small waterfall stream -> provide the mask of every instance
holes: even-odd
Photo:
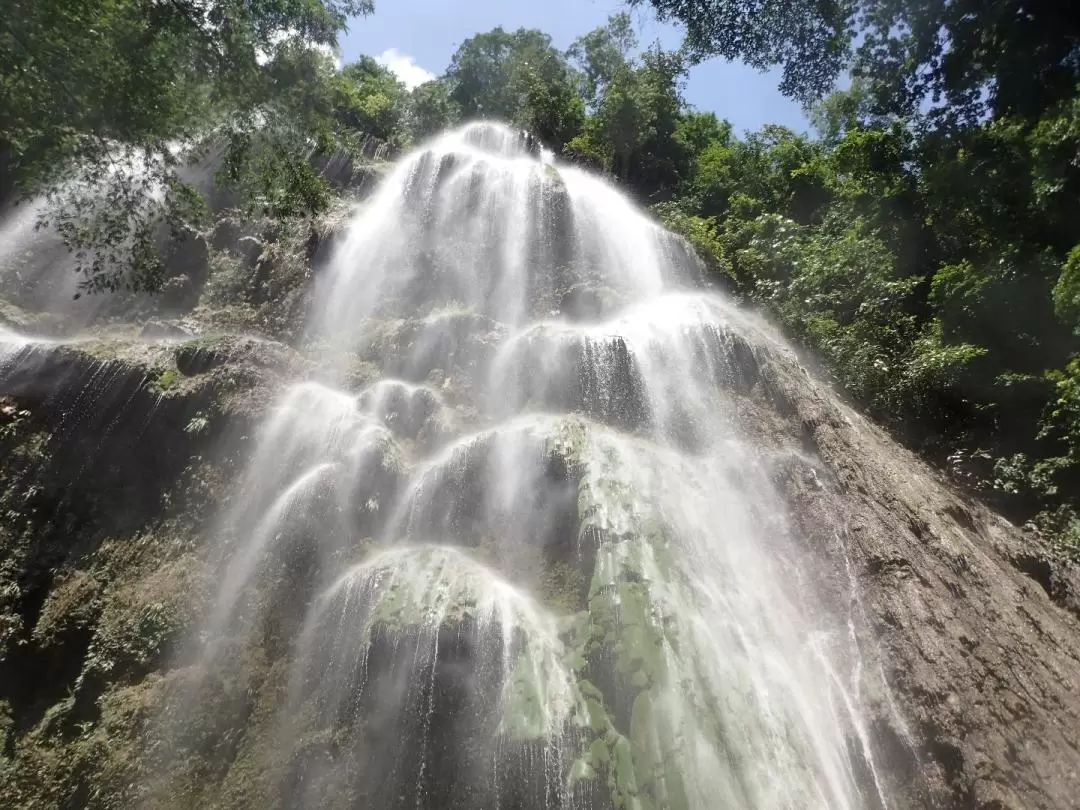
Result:
[[[765,454],[739,434],[731,394],[759,355],[787,351],[767,328],[700,284],[700,267],[682,241],[661,229],[602,179],[536,156],[522,135],[497,125],[474,124],[442,136],[403,159],[354,217],[319,279],[305,341],[319,372],[285,392],[259,432],[239,498],[221,521],[222,576],[197,655],[205,673],[237,667],[236,647],[273,622],[288,643],[288,669],[271,724],[280,800],[291,807],[542,808],[854,808],[887,806],[866,771],[874,771],[853,699],[823,652],[822,635],[846,632],[817,609]]]

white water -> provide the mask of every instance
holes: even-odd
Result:
[[[73,297],[77,291],[79,278],[74,271],[74,262],[58,234],[53,229],[38,229],[39,222],[47,207],[46,199],[40,198],[32,201],[24,201],[17,205],[10,205],[0,211],[0,289],[17,300],[24,299],[39,311],[63,313],[73,309]]]
[[[112,185],[122,178],[125,187],[143,195],[138,204],[148,211],[163,201],[166,190],[158,174],[163,168],[156,158],[149,158],[138,149],[126,148],[116,144],[100,176],[93,171],[89,179],[72,170],[55,191],[55,197],[45,195],[10,203],[0,209],[0,294],[28,311],[49,315],[50,334],[66,335],[122,312],[116,305],[116,295],[86,295],[85,257],[83,262],[68,247],[55,225],[61,209],[70,208],[82,216],[93,217],[95,208],[110,204]],[[214,166],[220,155],[213,153],[203,158],[185,162],[176,168],[176,177],[194,186],[211,202],[222,193],[214,185]],[[171,142],[166,146],[173,158],[184,160],[191,150],[179,142]],[[151,296],[128,293],[124,294],[129,302],[151,303]],[[159,236],[167,234],[163,224]]]
[[[404,159],[369,201],[358,207],[343,243],[320,276],[308,330],[309,350],[334,371],[328,385],[301,381],[282,396],[257,437],[240,499],[222,520],[223,573],[200,664],[213,669],[224,642],[257,638],[270,617],[296,627],[287,693],[277,710],[275,753],[289,763],[291,806],[746,808],[755,810],[878,807],[888,802],[859,772],[873,772],[858,712],[858,694],[823,652],[822,638],[843,625],[817,613],[811,593],[799,590],[801,562],[764,453],[756,450],[735,427],[733,394],[762,355],[787,351],[769,330],[722,298],[696,289],[701,269],[684,247],[600,178],[532,157],[514,132],[485,123],[446,134]],[[606,303],[584,323],[573,302],[583,289]],[[359,366],[382,378],[362,389],[346,390]],[[311,741],[326,737],[333,752],[312,753]]]

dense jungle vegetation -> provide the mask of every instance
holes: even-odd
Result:
[[[54,202],[49,215],[80,258],[86,289],[153,288],[161,277],[152,237],[159,225],[200,224],[206,204],[176,173],[190,152],[220,152],[224,176],[253,208],[280,217],[305,217],[327,208],[331,194],[309,155],[359,149],[368,137],[402,148],[462,119],[484,117],[506,120],[532,132],[563,158],[604,171],[695,245],[715,278],[739,298],[764,310],[819,361],[834,383],[876,419],[1020,522],[1030,521],[1076,553],[1080,547],[1080,10],[1047,0],[790,0],[632,1],[684,26],[687,39],[677,52],[638,42],[629,14],[618,14],[562,51],[542,31],[495,29],[464,41],[439,79],[410,90],[367,56],[338,69],[333,55],[337,33],[373,8],[364,0],[13,0],[0,18],[0,195],[47,192]],[[679,90],[694,62],[717,56],[782,70],[782,91],[807,105],[815,132],[807,136],[776,125],[742,135],[716,114],[689,108]]]

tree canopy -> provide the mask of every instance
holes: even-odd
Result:
[[[853,8],[850,3],[839,0],[681,0],[631,0],[632,5],[651,4],[661,20],[680,22],[684,27],[688,55],[696,61],[715,56],[741,61],[760,69],[780,67],[782,71],[781,91],[806,102],[827,93],[844,67],[850,44]]]
[[[449,88],[449,95],[464,118],[487,118],[500,120],[526,128],[544,140],[556,143],[566,142],[580,127],[584,116],[584,104],[576,91],[575,78],[564,55],[553,47],[550,36],[537,30],[521,29],[511,33],[497,28],[466,40],[453,56],[444,78]]]

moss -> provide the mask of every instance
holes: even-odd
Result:
[[[539,691],[539,680],[532,676],[530,662],[525,659],[527,652],[523,650],[515,667],[511,682],[504,691],[503,714],[499,727],[501,732],[514,741],[546,740],[548,732],[546,696]]]
[[[619,588],[619,608],[620,634],[616,649],[619,670],[635,687],[644,688],[662,678],[663,654],[663,629],[655,626],[652,620],[650,608],[650,597],[644,583],[623,581]]]
[[[153,381],[152,385],[158,392],[167,392],[175,387],[179,378],[179,371],[175,368],[168,368],[161,371]]]
[[[179,348],[180,350],[195,351],[200,351],[213,350],[225,346],[229,341],[230,335],[223,332],[210,333],[203,334],[184,342]]]
[[[613,801],[616,807],[628,808],[641,806],[637,801],[639,793],[636,771],[634,765],[632,747],[626,738],[619,736],[611,746],[612,758],[611,773],[614,786],[613,795]]]
[[[380,379],[380,370],[377,363],[355,358],[355,355],[349,354],[344,383],[351,390],[361,390]]]
[[[597,766],[607,765],[611,759],[611,755],[609,746],[603,738],[594,739],[588,750],[589,761]]]
[[[260,689],[260,698],[254,702],[253,711],[246,717],[248,732],[229,769],[214,804],[224,808],[241,807],[257,808],[272,806],[271,796],[288,768],[288,759],[303,755],[304,749],[318,746],[331,732],[303,732],[304,739],[294,752],[279,744],[279,721],[278,712],[285,699],[288,677],[288,663],[282,660],[269,667]],[[347,730],[356,733],[355,727]],[[299,724],[298,730],[305,727]]]
[[[84,570],[74,570],[61,575],[52,587],[39,615],[33,634],[35,641],[45,647],[65,632],[86,627],[96,620],[100,607],[100,584],[94,576]]]
[[[609,789],[611,805],[621,808],[668,808],[686,810],[688,803],[680,770],[686,763],[666,760],[662,751],[685,752],[656,702],[669,686],[666,656],[675,643],[674,631],[655,595],[656,582],[665,582],[678,573],[671,558],[670,529],[641,502],[620,471],[618,453],[604,451],[603,445],[591,449],[577,494],[581,543],[591,543],[596,555],[587,598],[588,610],[582,627],[574,627],[575,643],[589,661],[583,671],[602,676],[628,705],[609,715],[604,702],[616,695],[603,695],[587,680],[579,686],[589,701],[592,737],[585,763]],[[628,729],[616,728],[616,723],[628,721]]]
[[[601,733],[607,730],[610,726],[610,722],[606,711],[601,703],[597,699],[590,698],[586,700],[586,711],[590,727],[594,732]]]
[[[119,583],[112,588],[90,644],[80,679],[107,677],[116,670],[141,673],[159,663],[162,656],[190,625],[206,590],[209,574],[202,562],[193,555],[187,554],[159,566],[128,583]]]
[[[542,575],[537,590],[540,600],[555,612],[564,615],[573,613],[584,608],[585,578],[579,570],[562,562],[556,562],[549,565]]]
[[[583,697],[590,698],[597,701],[602,700],[602,694],[596,686],[587,679],[583,679],[579,681],[578,688]]]
[[[686,770],[685,750],[674,736],[670,717],[665,714],[663,709],[656,706],[659,699],[657,692],[652,690],[638,694],[633,703],[630,738],[635,766],[642,794],[648,796],[654,806],[680,810],[689,810],[689,804],[683,775]]]
[[[588,432],[585,424],[581,419],[569,418],[561,421],[553,434],[548,440],[546,454],[563,462],[571,474],[579,474],[584,467],[585,455],[588,439]]]
[[[574,786],[584,781],[591,781],[595,780],[597,776],[597,772],[588,761],[587,758],[580,758],[574,762],[571,768],[569,778],[570,785]]]

